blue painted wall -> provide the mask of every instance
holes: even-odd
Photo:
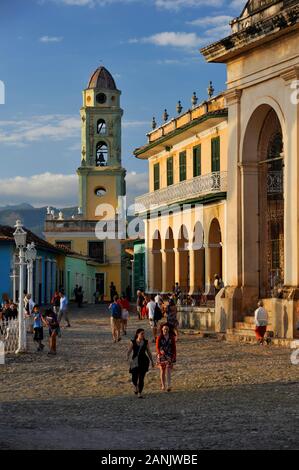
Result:
[[[1,302],[1,297],[3,293],[7,293],[12,298],[12,284],[10,276],[11,274],[11,263],[13,252],[14,247],[12,243],[2,242],[0,245],[0,300]]]

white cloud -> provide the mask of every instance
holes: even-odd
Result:
[[[0,180],[0,194],[1,204],[14,204],[27,202],[35,206],[53,205],[54,206],[70,206],[78,204],[78,180],[77,175],[69,175],[46,173],[25,177],[21,176],[17,176],[13,178],[7,178]]]
[[[65,174],[45,173],[26,177],[22,176],[18,176],[11,178],[0,179],[0,195],[1,205],[12,204],[17,204],[25,202],[29,203],[36,207],[50,205],[58,207],[76,206],[78,203],[78,178],[76,174],[63,175]],[[136,196],[147,193],[148,177],[147,173],[128,172],[126,177],[127,187],[127,206],[133,203]]]
[[[192,8],[199,8],[207,6],[212,8],[227,7],[233,9],[237,9],[241,11],[247,0],[233,0],[229,1],[225,0],[39,0],[39,4],[43,4],[49,2],[55,3],[59,5],[81,7],[87,7],[92,8],[97,6],[101,7],[114,4],[142,3],[146,4],[150,3],[158,8],[158,9],[171,10],[175,12],[181,9]]]
[[[144,37],[139,39],[134,38],[129,41],[131,43],[148,43],[163,47],[167,46],[183,48],[187,49],[194,48],[198,47],[204,43],[204,39],[200,37],[195,33],[175,32],[161,32],[148,37]]]
[[[63,39],[63,37],[51,36],[47,36],[47,35],[39,38],[39,41],[43,43],[57,43],[62,41]]]
[[[81,126],[80,117],[76,115],[40,115],[16,120],[0,120],[0,143],[19,147],[23,147],[31,143],[41,141],[60,141],[70,139],[80,139],[80,132]],[[122,125],[123,129],[140,127],[148,125],[148,121],[137,121],[123,120]],[[68,147],[69,150],[80,150],[81,146],[77,140],[75,143]]]
[[[124,129],[133,128],[147,126],[149,125],[149,122],[147,121],[123,121],[122,124],[122,126]]]
[[[136,197],[146,193],[148,192],[148,174],[146,173],[139,173],[132,171],[134,172],[127,172],[126,178],[127,198],[127,207],[132,204],[134,204],[134,201]]]
[[[204,35],[209,37],[210,42],[211,38],[216,39],[220,37],[226,36],[230,34],[231,29],[229,23],[232,17],[227,15],[218,15],[214,16],[201,17],[192,21],[186,23],[194,26],[198,26],[204,30]]]
[[[191,7],[200,7],[204,6],[217,7],[222,6],[224,2],[223,0],[155,0],[155,5],[159,8],[170,10],[178,10],[182,8]]]
[[[20,120],[0,121],[0,143],[22,147],[26,144],[43,140],[61,141],[70,138],[78,137],[80,134],[80,127],[81,125],[79,116],[65,115],[40,115],[26,118]]]
[[[232,19],[231,16],[223,15],[219,15],[215,16],[209,16],[201,17],[192,21],[186,23],[188,24],[196,26],[205,27],[205,28],[209,26],[217,26],[225,24],[228,24],[231,19]]]
[[[104,6],[112,4],[123,3],[130,3],[139,2],[143,0],[43,0],[42,3],[44,3],[47,1],[51,1],[57,4],[59,4],[67,6],[77,6],[82,7],[86,6],[92,8],[96,6]]]

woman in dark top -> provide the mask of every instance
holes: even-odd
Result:
[[[128,360],[132,352],[133,353],[130,365],[130,369],[129,371],[132,375],[132,380],[134,387],[134,392],[139,398],[143,398],[142,393],[144,386],[144,378],[149,368],[149,363],[151,362],[153,368],[154,366],[154,362],[149,347],[148,340],[145,339],[145,333],[144,329],[137,329],[134,339],[131,342],[128,351],[127,356]]]
[[[164,391],[166,387],[166,374],[167,376],[167,391],[170,392],[171,390],[171,373],[173,365],[176,361],[176,340],[175,335],[171,332],[168,324],[162,324],[161,327],[161,333],[156,342],[157,360],[157,364],[160,369],[161,389]]]
[[[59,334],[60,336],[60,329],[58,319],[56,313],[51,309],[47,309],[43,315],[42,317],[44,325],[49,328],[49,349],[50,349],[48,353],[50,355],[56,355],[56,339]]]

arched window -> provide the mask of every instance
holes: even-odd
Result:
[[[108,147],[106,143],[102,141],[101,141],[97,143],[96,148],[96,166],[105,166],[107,165],[108,155]]]
[[[97,122],[97,133],[100,134],[106,134],[106,123],[104,119],[99,119]]]

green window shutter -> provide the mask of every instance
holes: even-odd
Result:
[[[169,157],[168,159],[167,157],[167,186],[169,186],[173,184],[173,157]]]
[[[158,163],[154,165],[154,191],[158,190],[160,187],[160,168],[159,163]]]
[[[184,151],[179,154],[179,169],[180,181],[182,181],[186,180],[186,152]]]
[[[193,177],[195,177],[201,175],[201,145],[199,145],[193,148]]]
[[[220,170],[220,137],[216,137],[218,138],[213,138],[211,141],[211,154],[212,160],[211,164],[212,172],[219,172]]]

